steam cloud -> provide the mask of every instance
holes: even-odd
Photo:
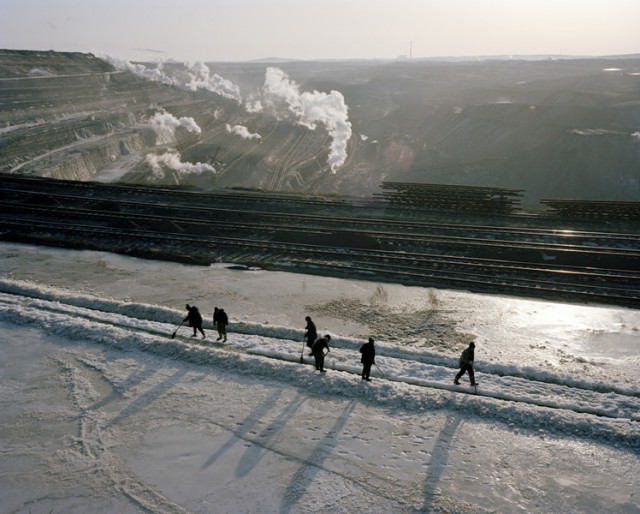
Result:
[[[280,115],[293,115],[299,124],[315,131],[319,123],[323,123],[332,140],[328,160],[332,173],[336,172],[347,160],[347,144],[352,135],[352,125],[348,118],[348,107],[341,92],[333,90],[329,93],[316,91],[310,92],[301,92],[298,84],[293,81],[280,68],[270,67],[266,69],[265,82],[261,92],[262,98],[257,95],[250,96],[243,106],[251,114],[265,111],[265,106]],[[163,71],[161,63],[156,69],[147,69],[143,64],[133,64],[128,61],[105,56],[105,60],[121,70],[127,70],[140,77],[193,91],[205,89],[242,104],[242,97],[238,86],[217,74],[212,74],[208,66],[202,61],[186,64],[186,77],[172,78]],[[152,117],[152,124],[161,138],[173,137],[176,127],[181,126],[193,132],[200,133],[200,129],[192,118],[170,119],[172,115],[165,113]],[[251,134],[245,127],[237,126],[226,129],[245,138],[259,138],[260,134]]]
[[[264,108],[260,99],[252,96],[245,101],[245,108],[247,112],[252,113],[257,113],[262,112]]]
[[[328,161],[333,173],[347,160],[347,144],[352,134],[352,126],[348,119],[348,108],[341,93],[333,90],[329,94],[317,91],[300,93],[298,85],[289,79],[286,73],[278,68],[270,67],[266,71],[264,90],[266,101],[273,107],[277,109],[278,101],[285,103],[288,108],[298,119],[298,123],[314,131],[318,123],[323,123],[332,139]]]
[[[187,162],[182,162],[180,154],[175,151],[168,151],[161,155],[149,154],[146,157],[146,162],[150,165],[155,179],[161,180],[166,177],[166,170],[172,170],[178,172],[183,178],[188,175],[200,175],[206,173],[217,174],[216,168],[208,164],[199,162],[195,164]]]
[[[226,129],[228,133],[234,133],[240,136],[244,139],[260,139],[261,135],[257,133],[250,133],[247,127],[240,125],[231,126],[228,124],[226,124]]]
[[[204,62],[200,61],[193,63],[185,63],[187,79],[183,74],[179,77],[171,77],[164,72],[162,63],[159,64],[157,68],[150,69],[142,64],[134,64],[126,60],[116,58],[105,55],[100,57],[120,70],[129,71],[137,76],[148,80],[178,87],[192,91],[196,91],[199,89],[205,89],[230,99],[234,100],[241,105],[242,99],[239,87],[232,82],[215,73],[211,75],[209,68]]]
[[[141,64],[134,64],[126,60],[116,58],[105,55],[100,57],[120,70],[129,71],[139,77],[150,81],[163,83],[169,85],[174,85],[174,80],[164,73],[161,62],[157,68],[149,69],[145,66]]]
[[[214,73],[212,76],[208,67],[202,60],[197,62],[187,64],[187,71],[190,77],[190,81],[184,85],[185,88],[194,91],[201,89],[206,89],[227,98],[234,100],[240,105],[242,101],[240,93],[239,87],[232,82]]]
[[[182,117],[178,119],[172,114],[165,111],[155,113],[149,120],[151,126],[158,136],[158,144],[165,144],[173,141],[176,129],[182,127],[189,131],[197,134],[201,134],[201,129],[192,117]]]

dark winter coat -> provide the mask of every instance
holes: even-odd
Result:
[[[309,320],[305,328],[306,332],[305,333],[305,337],[307,341],[307,346],[312,347],[317,337],[317,330],[315,325],[313,321]]]
[[[217,312],[217,325],[222,325],[224,326],[228,325],[229,321],[227,314],[224,310],[225,309],[219,309]]]
[[[323,337],[316,340],[311,348],[312,353],[322,353],[325,348],[329,351],[329,343],[327,339]]]
[[[472,365],[474,360],[474,348],[470,346],[470,347],[466,348],[462,353],[459,362],[459,367],[462,368],[465,364],[470,365]]]
[[[367,342],[361,346],[360,351],[362,355],[361,359],[361,363],[370,365],[375,363],[375,347],[373,342]]]
[[[199,327],[202,325],[203,319],[197,307],[195,306],[190,306],[187,315],[183,321],[188,321],[190,327]]]

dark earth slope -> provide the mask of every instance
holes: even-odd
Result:
[[[431,183],[524,189],[523,206],[537,208],[541,198],[639,201],[640,197],[640,59],[578,59],[574,60],[449,62],[421,61],[376,61],[252,63],[209,63],[210,71],[238,86],[244,100],[264,86],[265,70],[272,65],[284,71],[302,92],[342,93],[353,132],[347,144],[347,161],[333,174],[327,163],[332,138],[321,122],[314,130],[297,123],[294,117],[247,111],[246,105],[204,89],[195,91],[148,80],[119,69],[89,54],[1,50],[0,55],[0,172],[69,179],[169,185],[190,185],[206,190],[231,187],[368,196],[379,192],[383,181]],[[202,130],[198,135],[178,126],[171,140],[160,141],[148,121],[157,112],[168,112],[176,118],[191,117]],[[207,165],[207,171],[186,173],[169,169],[154,173],[145,158],[148,153],[160,154],[171,149],[183,163]],[[184,76],[184,65],[166,62],[161,70],[169,76]],[[242,126],[261,138],[245,139],[229,132],[227,126]]]

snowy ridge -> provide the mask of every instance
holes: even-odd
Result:
[[[50,309],[52,303],[62,312],[73,314],[83,312],[84,317],[125,327],[138,328],[160,335],[172,333],[184,318],[185,312],[156,305],[119,301],[101,298],[76,291],[70,291],[25,281],[6,278],[0,278],[0,293],[6,293],[20,297],[44,300],[41,304],[34,301],[32,305]],[[564,375],[547,371],[542,369],[478,361],[475,366],[483,372],[503,377],[508,381],[510,377],[609,394],[613,393],[640,398],[640,389],[618,384],[579,379],[571,375]],[[451,357],[428,351],[414,351],[377,341],[377,355],[450,368],[456,368],[458,364],[458,356]],[[303,341],[304,330],[288,327],[255,323],[231,321],[230,331],[236,334],[253,335],[289,341]],[[363,341],[332,334],[332,346],[357,352]],[[203,312],[206,327],[208,322],[207,314]],[[83,308],[86,311],[80,311],[74,307]],[[175,325],[167,328],[166,324]]]
[[[535,370],[514,369],[514,374],[508,375],[499,369],[478,363],[480,385],[476,395],[458,395],[451,391],[477,392],[467,386],[456,387],[452,383],[456,359],[419,352],[409,352],[381,343],[378,349],[378,362],[387,379],[382,379],[374,367],[374,382],[366,384],[357,379],[361,369],[357,348],[362,341],[336,337],[327,361],[328,374],[321,376],[299,363],[301,350],[307,363],[311,361],[302,342],[302,330],[257,324],[232,323],[228,344],[223,344],[187,337],[191,329],[183,328],[175,340],[170,337],[184,316],[182,312],[158,306],[114,301],[19,281],[0,280],[0,311],[4,320],[18,325],[32,325],[70,340],[86,341],[126,351],[140,351],[245,375],[264,377],[287,383],[324,396],[353,397],[392,409],[420,412],[442,409],[463,410],[481,417],[492,417],[523,430],[542,430],[586,438],[595,438],[617,446],[640,449],[640,392],[601,383],[596,388],[578,387],[561,377],[545,372],[537,379]]]

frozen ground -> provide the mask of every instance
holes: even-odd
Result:
[[[640,513],[640,311],[571,305],[254,270],[235,270],[220,264],[206,268],[140,260],[96,252],[76,252],[20,245],[0,244],[0,511],[25,513],[148,512],[239,513],[375,512]],[[321,375],[300,362],[304,316],[310,314],[322,333],[332,333],[334,346],[327,360],[328,373]],[[459,354],[469,340],[475,340],[478,389],[451,384]],[[191,339],[188,327],[171,336],[185,314],[186,302],[198,305],[207,319],[207,340]],[[374,368],[372,383],[361,382],[358,348],[369,335],[377,339],[379,371]],[[217,343],[209,321],[214,305],[226,308],[232,321],[228,344]]]

